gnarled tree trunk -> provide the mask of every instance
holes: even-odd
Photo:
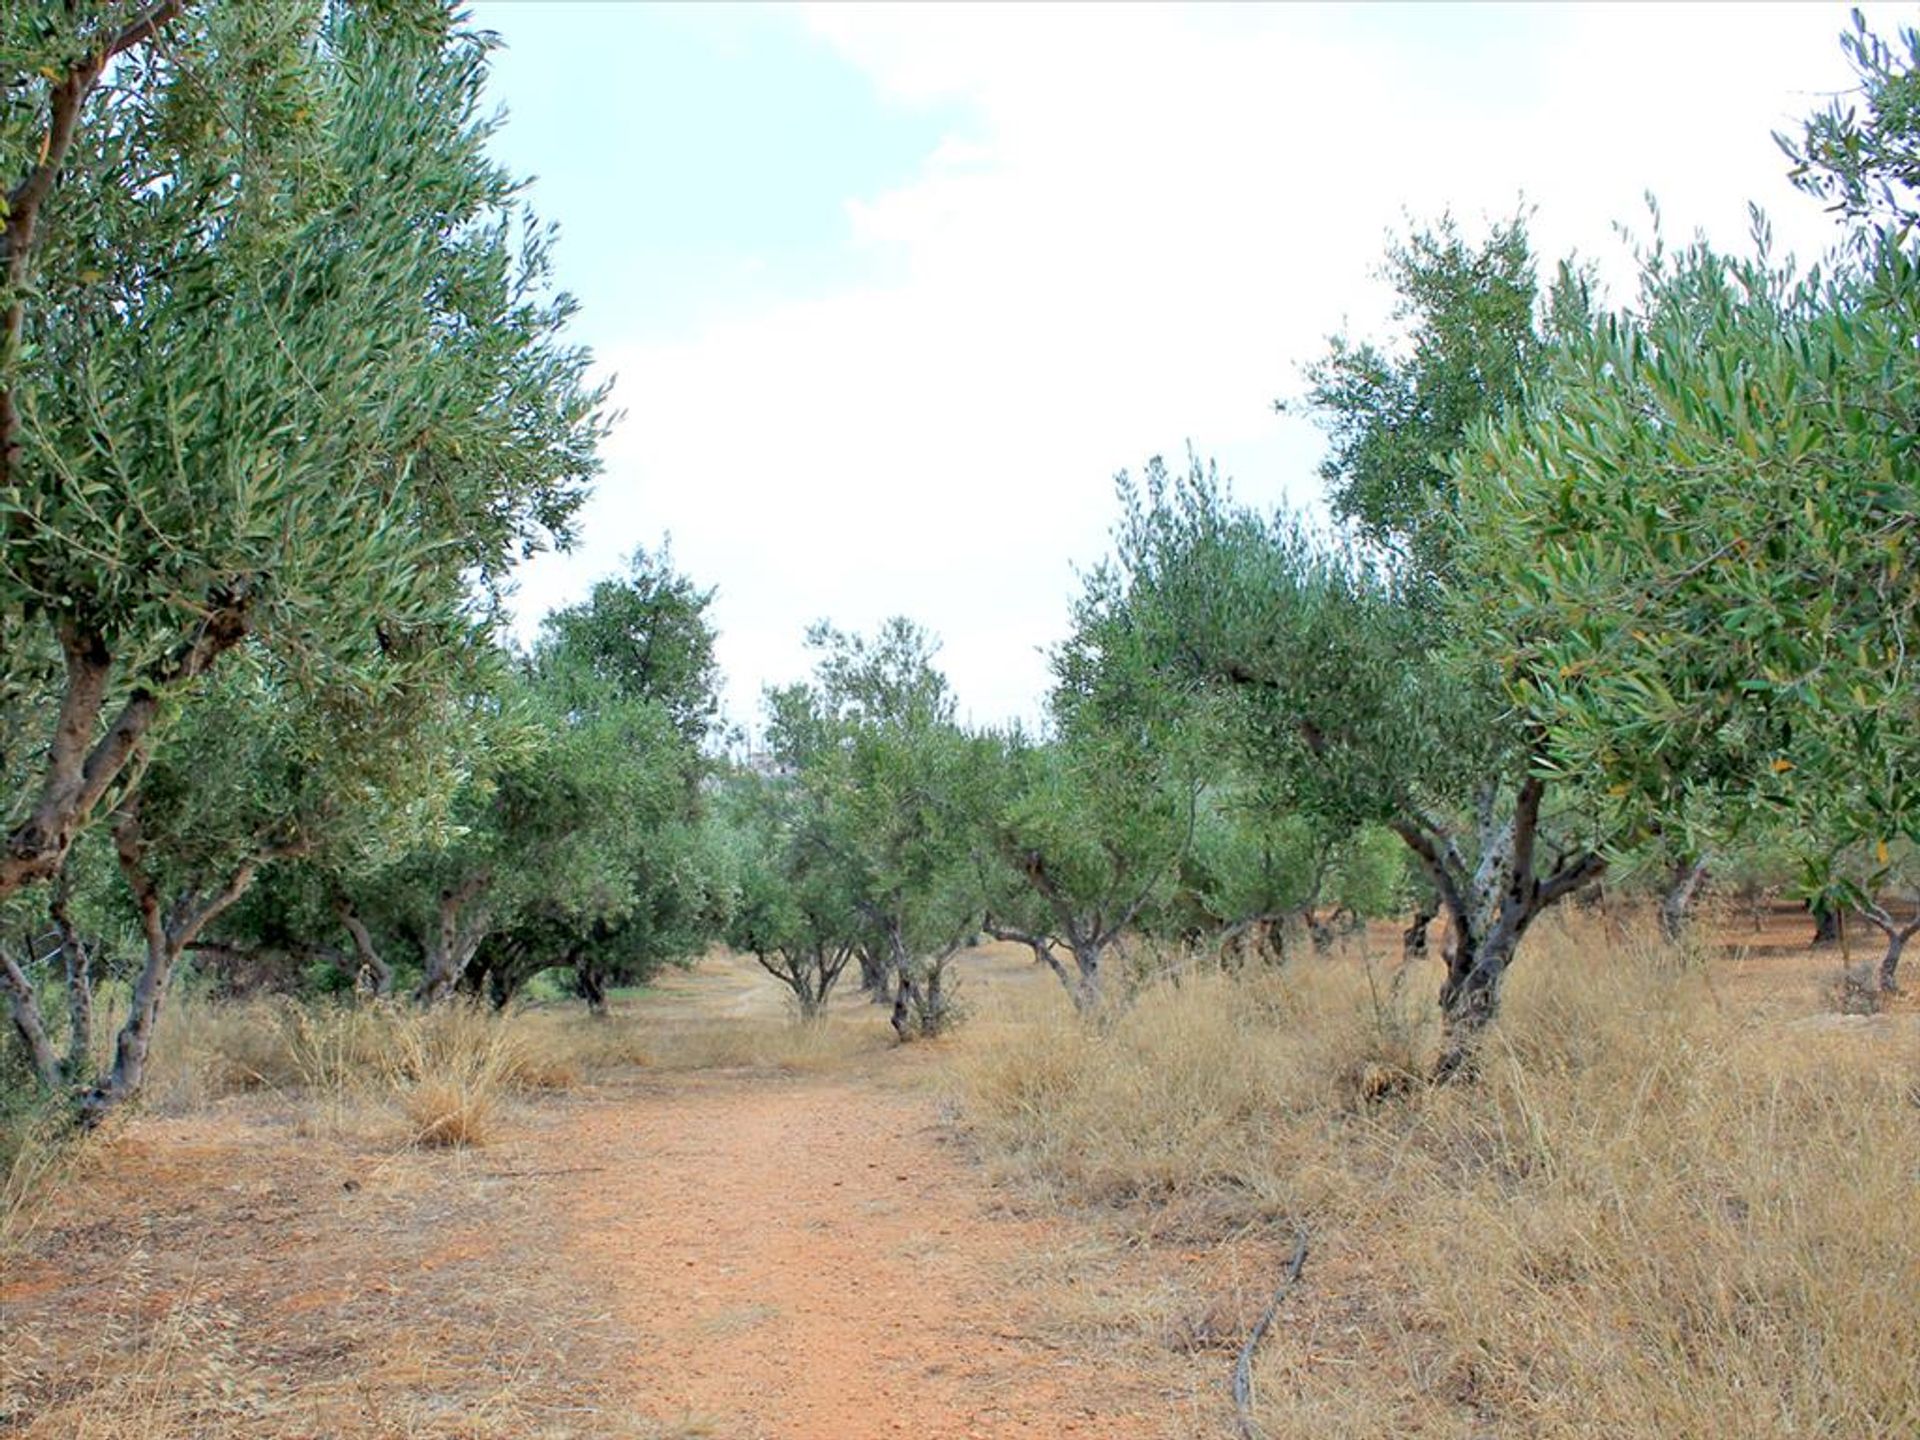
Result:
[[[333,907],[337,918],[350,936],[356,961],[355,989],[379,998],[392,993],[393,975],[391,967],[378,952],[367,926],[350,898],[343,892],[336,892],[333,898]]]
[[[1876,972],[1875,983],[1881,996],[1898,993],[1897,974],[1905,943],[1920,931],[1920,915],[1905,923],[1898,921],[1881,905],[1873,904],[1860,909],[1861,916],[1882,933],[1887,945]]]
[[[49,906],[49,913],[60,941],[68,1014],[68,1046],[62,1069],[64,1081],[78,1083],[91,1062],[93,1027],[93,947],[80,935],[72,922],[69,906],[71,882],[64,868],[55,883]]]
[[[1809,943],[1816,948],[1841,943],[1843,936],[1843,915],[1839,909],[1820,906],[1809,905],[1815,924],[1815,931]]]
[[[578,992],[587,1005],[589,1014],[596,1018],[605,1019],[610,1017],[610,1004],[605,979],[594,962],[580,955],[573,961]]]
[[[143,1086],[150,1046],[162,1003],[180,956],[208,924],[247,893],[262,862],[293,852],[291,847],[267,847],[240,863],[223,884],[209,891],[185,890],[165,905],[147,866],[147,844],[139,819],[138,791],[122,800],[114,812],[113,835],[120,868],[136,903],[145,944],[145,960],[133,988],[128,1016],[116,1040],[115,1056],[109,1073],[82,1098],[83,1123],[96,1124],[107,1112],[137,1094]]]
[[[422,977],[413,997],[424,1006],[432,1007],[452,994],[489,931],[489,923],[484,913],[472,913],[468,908],[490,885],[491,873],[484,871],[440,892],[436,923],[425,954]]]
[[[0,988],[6,991],[10,1018],[37,1079],[48,1090],[58,1089],[62,1078],[62,1068],[57,1054],[49,1038],[33,984],[10,950],[0,947]]]
[[[1285,917],[1277,912],[1263,912],[1236,920],[1220,931],[1215,941],[1222,966],[1229,967],[1229,957],[1238,954],[1241,965],[1254,956],[1272,959],[1285,959],[1284,947],[1276,940]]]
[[[1545,782],[1530,775],[1519,788],[1512,817],[1502,826],[1491,823],[1491,803],[1483,804],[1483,835],[1478,865],[1469,872],[1448,832],[1426,819],[1396,822],[1393,828],[1414,852],[1433,881],[1450,922],[1446,959],[1449,970],[1440,995],[1445,1036],[1435,1078],[1444,1079],[1471,1072],[1480,1037],[1498,1009],[1502,984],[1524,933],[1538,915],[1562,898],[1599,878],[1606,870],[1605,860],[1589,851],[1562,859],[1547,876],[1536,873],[1535,855]]]
[[[892,983],[894,969],[889,955],[882,949],[863,943],[855,952],[861,975],[860,989],[874,1005],[886,1006],[893,1002]]]
[[[1679,942],[1684,935],[1693,902],[1707,871],[1707,858],[1702,856],[1676,862],[1659,906],[1659,925],[1662,938],[1670,944]]]
[[[902,1041],[941,1034],[953,1020],[952,1001],[945,988],[945,974],[948,963],[963,945],[957,939],[933,956],[917,960],[908,951],[898,925],[888,924],[889,948],[897,971],[898,985],[890,1021],[896,1033]]]
[[[1083,981],[1070,972],[1055,952],[1055,942],[1050,936],[1037,934],[1001,924],[989,918],[982,923],[984,932],[1002,942],[1023,944],[1029,948],[1037,963],[1046,966],[1062,984],[1078,1011],[1085,1012],[1089,1007],[1089,992]],[[1080,953],[1075,951],[1076,966],[1083,964]],[[1098,955],[1094,959],[1094,974],[1098,972]],[[1097,999],[1097,983],[1090,998]]]
[[[1429,894],[1418,901],[1414,912],[1402,936],[1402,964],[1408,968],[1425,961],[1429,953],[1429,938],[1431,926],[1439,914],[1440,904],[1437,894]]]

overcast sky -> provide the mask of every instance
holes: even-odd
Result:
[[[620,421],[576,550],[523,567],[518,603],[523,629],[670,532],[678,566],[717,591],[729,716],[755,725],[761,687],[804,675],[803,628],[815,618],[862,630],[903,612],[935,631],[964,713],[980,724],[1037,716],[1047,681],[1044,650],[1062,636],[1081,569],[1101,555],[1114,514],[1112,476],[1157,454],[1215,456],[1244,499],[1312,505],[1319,432],[1272,410],[1336,329],[1377,329],[1388,308],[1376,271],[1388,233],[1449,207],[1473,227],[1530,203],[1540,253],[1578,251],[1624,277],[1617,223],[1646,232],[1645,192],[1658,196],[1669,236],[1742,243],[1750,199],[1769,210],[1781,239],[1811,254],[1827,242],[1827,222],[1789,187],[1772,137],[1851,82],[1836,41],[1846,6],[1209,7],[982,5],[736,7],[495,0],[473,6],[475,22],[501,36],[492,89],[509,114],[496,148],[559,229],[558,279],[584,306],[575,331],[615,382]]]

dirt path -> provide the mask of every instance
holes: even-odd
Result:
[[[882,1017],[849,995],[821,1054],[799,1049],[773,984],[748,966],[714,961],[627,1006],[651,1065],[598,1085],[515,1103],[488,1147],[448,1152],[407,1147],[382,1116],[260,1092],[137,1119],[86,1154],[29,1235],[0,1256],[0,1434],[34,1440],[226,1440],[398,1440],[1012,1440],[1016,1437],[1155,1440],[1211,1433],[1220,1364],[1123,1342],[1108,1305],[1130,1303],[1115,1250],[1074,1220],[999,1190],[956,1140],[937,1091],[947,1061],[937,1046],[892,1047]],[[973,997],[1034,981],[1021,959],[979,954],[969,970]]]
[[[1154,1401],[1116,1361],[1107,1373],[1032,1336],[1034,1319],[1009,1280],[1017,1260],[1050,1242],[1043,1226],[1005,1214],[978,1173],[951,1152],[929,1096],[892,1094],[876,1076],[779,1078],[733,1075],[683,1078],[625,1105],[586,1110],[556,1140],[606,1169],[581,1176],[567,1201],[573,1263],[611,1282],[638,1348],[630,1378],[637,1407],[667,1435],[710,1436],[718,1440],[873,1440],[904,1435],[928,1440],[1077,1435],[1121,1440],[1163,1433],[1146,1419]]]

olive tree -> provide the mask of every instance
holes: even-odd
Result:
[[[547,616],[529,661],[526,685],[542,702],[548,742],[514,784],[543,786],[547,804],[496,810],[500,853],[511,861],[507,884],[496,869],[488,890],[494,916],[492,932],[476,947],[466,981],[486,984],[499,1004],[541,969],[565,968],[594,1014],[606,1013],[608,985],[642,981],[668,962],[696,954],[710,942],[726,912],[727,860],[707,821],[701,781],[709,767],[701,751],[718,711],[714,631],[706,612],[714,596],[677,571],[664,548],[657,554],[636,550],[624,575],[597,582],[586,600]]]
[[[1057,739],[1045,745],[1014,741],[1007,765],[1008,782],[993,827],[994,854],[988,873],[988,914],[983,928],[996,938],[1024,944],[1059,978],[1078,1012],[1095,1015],[1115,997],[1104,959],[1147,907],[1172,887],[1192,830],[1200,782],[1189,765],[1165,764],[1163,756],[1111,743]]]
[[[1141,487],[1122,486],[1126,504],[1110,590],[1114,611],[1151,638],[1169,673],[1231,694],[1250,761],[1287,807],[1349,834],[1373,824],[1397,834],[1420,864],[1450,922],[1441,1001],[1449,1035],[1440,1070],[1449,1075],[1469,1063],[1480,1032],[1496,1010],[1501,986],[1524,933],[1545,910],[1602,874],[1606,865],[1582,819],[1550,805],[1537,720],[1513,708],[1500,691],[1498,670],[1449,623],[1432,580],[1324,539],[1286,515],[1267,517],[1235,504],[1203,467],[1174,478],[1156,462]]]
[[[778,779],[744,775],[730,788],[727,824],[735,855],[735,893],[725,939],[734,950],[753,955],[760,965],[791,992],[802,1020],[821,1016],[843,972],[858,953],[867,928],[856,889],[858,873],[844,864],[832,837],[822,831],[829,817],[795,785]]]
[[[808,643],[818,654],[813,682],[769,692],[770,743],[809,812],[812,832],[844,873],[864,926],[864,941],[884,957],[895,1031],[903,1038],[939,1032],[953,1017],[946,965],[980,925],[981,901],[975,858],[986,800],[987,742],[959,730],[946,680],[934,665],[935,643],[919,626],[896,616],[871,639],[820,624],[809,632]]]
[[[244,645],[264,647],[297,685],[353,685],[396,651],[421,653],[526,551],[562,535],[594,469],[597,395],[582,384],[585,357],[557,341],[568,307],[545,291],[546,239],[528,223],[514,180],[486,157],[486,43],[436,0],[359,6],[333,1],[42,3],[14,5],[0,39],[0,523],[6,527],[0,605],[8,693],[33,688],[39,737],[8,758],[0,898],[54,877],[80,832],[167,742],[165,721],[203,677]]]
[[[1206,770],[1207,710],[1163,681],[1135,630],[1120,622],[1097,573],[1076,608],[1073,632],[1051,657],[1056,682],[1049,698],[1049,737],[1032,744],[1016,733],[1006,738],[989,790],[994,798],[989,934],[1026,944],[1058,977],[1081,1014],[1097,1014],[1114,997],[1104,958],[1149,907],[1168,898],[1191,843]]]
[[[1761,255],[1738,261],[1697,246],[1650,269],[1642,302],[1568,349],[1552,401],[1489,429],[1459,462],[1479,556],[1507,582],[1485,611],[1488,629],[1512,648],[1515,696],[1550,723],[1542,766],[1585,782],[1621,831],[1693,815],[1707,842],[1722,834],[1783,832],[1802,857],[1808,894],[1873,916],[1894,842],[1920,837],[1920,713],[1907,661],[1920,500],[1911,463],[1912,353],[1920,338],[1920,285],[1905,246],[1890,235],[1857,262],[1799,280]],[[1894,929],[1880,981],[1891,989],[1901,940]],[[1690,803],[1709,787],[1728,800],[1707,808]]]
[[[423,711],[441,703],[439,695],[391,689],[314,692],[287,673],[264,647],[248,645],[202,679],[160,752],[118,799],[109,821],[113,847],[142,943],[142,958],[110,1068],[85,1095],[83,1109],[91,1119],[136,1094],[142,1087],[159,1014],[180,958],[208,927],[246,894],[263,868],[299,855],[342,870],[392,857],[430,827],[450,783],[445,758],[422,753]]]

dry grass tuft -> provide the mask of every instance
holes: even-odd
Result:
[[[464,1146],[486,1143],[509,1095],[575,1089],[590,1074],[630,1061],[631,1027],[593,1023],[580,1016],[522,1011],[501,1016],[467,1004],[449,1004],[425,1013],[405,1003],[306,1005],[288,1001],[261,1000],[236,1004],[187,1004],[171,1016],[147,1098],[153,1107],[169,1113],[190,1113],[223,1096],[266,1090],[283,1094],[307,1107],[309,1120],[342,1131],[380,1132],[398,1119],[402,1138],[411,1144]]]
[[[1468,1436],[1920,1434],[1920,1237],[1911,1202],[1920,1163],[1920,1039],[1911,1025],[1811,1029],[1723,1000],[1704,969],[1642,944],[1599,942],[1547,928],[1523,955],[1478,1083],[1433,1089],[1418,1079],[1432,1050],[1430,975],[1404,996],[1356,963],[1311,961],[1244,979],[1196,977],[1151,991],[1104,1033],[1086,1030],[1055,1009],[1001,1017],[993,1041],[960,1057],[961,1105],[983,1153],[1069,1204],[1123,1207],[1149,1235],[1202,1241],[1304,1221],[1318,1237],[1305,1291],[1261,1362],[1262,1424],[1273,1439],[1334,1433]],[[1193,1344],[1211,1344],[1218,1317],[1204,1311],[1190,1326]]]

